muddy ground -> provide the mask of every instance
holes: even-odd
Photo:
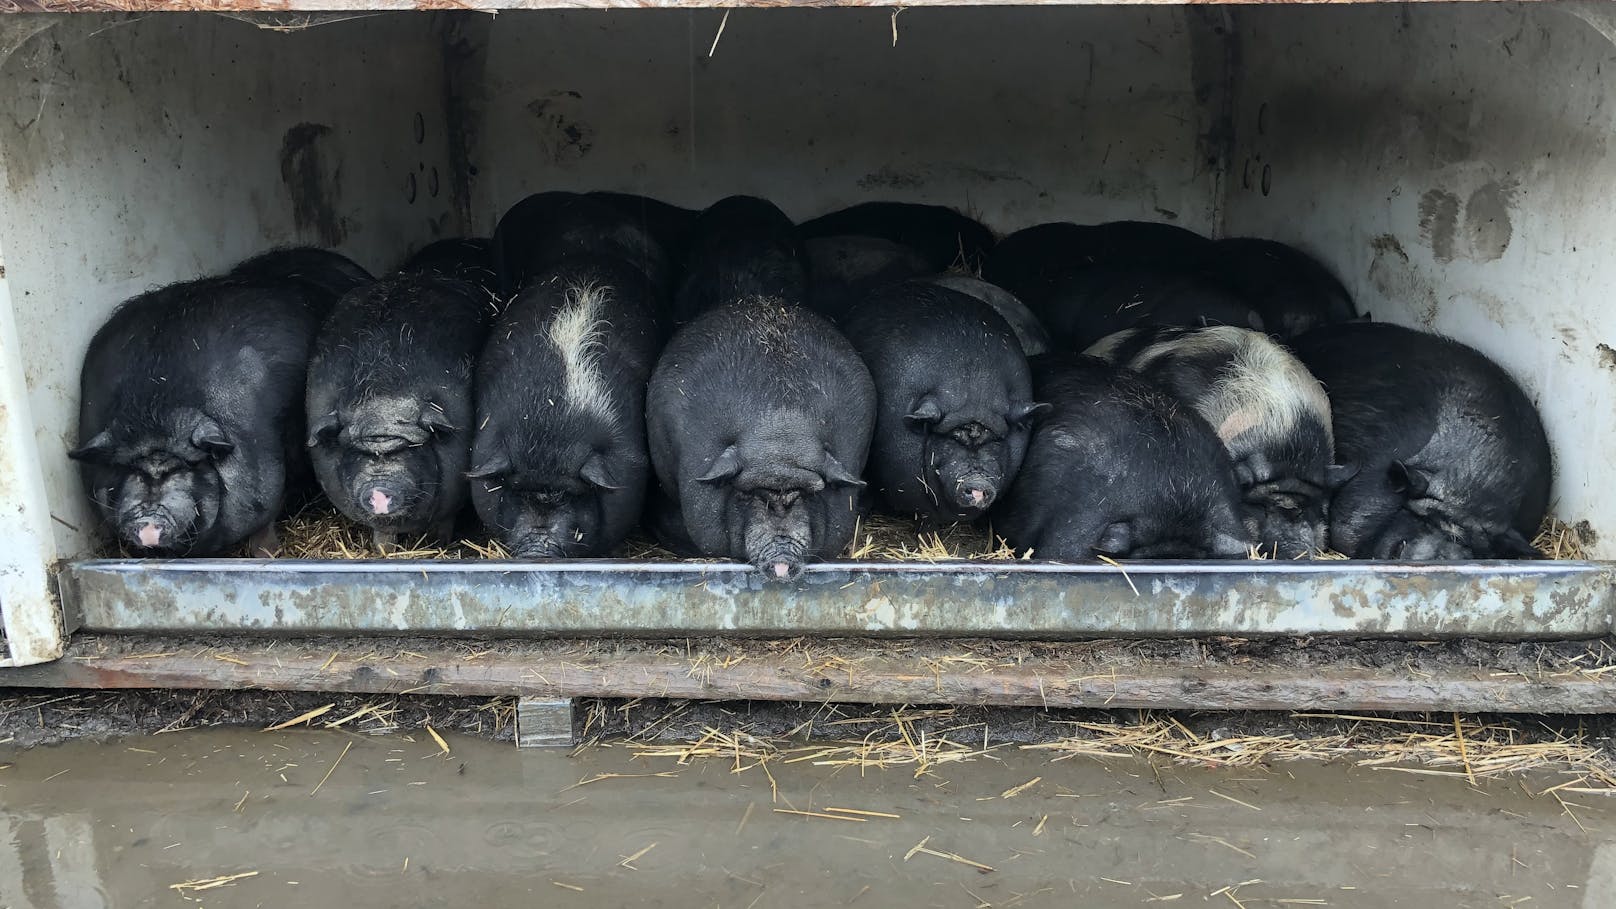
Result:
[[[585,749],[522,750],[448,732],[354,735],[343,729],[201,729],[29,750],[0,745],[0,905],[15,909],[87,909],[130,906],[342,906],[348,909],[474,906],[969,909],[1219,906],[1241,909],[1329,906],[1356,909],[1606,909],[1616,878],[1616,836],[1609,802],[1542,771],[1503,781],[1429,775],[1416,768],[1343,765],[1213,768],[1122,756],[1099,759],[1004,745],[925,765],[874,766],[856,751],[820,748],[764,762],[751,754],[692,757],[651,744],[611,742]],[[735,706],[732,719],[760,720]]]
[[[578,699],[573,715],[576,741],[694,742],[711,732],[789,742],[863,740],[899,742],[906,735],[937,735],[970,728],[970,741],[993,745],[1049,743],[1085,734],[1077,724],[1134,728],[1147,721],[1180,725],[1187,735],[1213,740],[1255,737],[1376,742],[1385,729],[1398,736],[1409,723],[1450,731],[1455,717],[1447,714],[1338,715],[1279,712],[1048,710],[1031,708],[825,704],[755,701],[697,702],[644,698],[636,699]],[[79,740],[102,741],[135,734],[165,734],[192,729],[267,728],[318,710],[319,716],[298,725],[316,728],[372,707],[348,728],[375,735],[431,728],[502,742],[515,741],[515,699],[418,695],[352,695],[300,692],[153,690],[75,691],[0,688],[0,744],[24,748]],[[1471,715],[1461,721],[1519,743],[1582,742],[1591,750],[1616,757],[1616,716]]]

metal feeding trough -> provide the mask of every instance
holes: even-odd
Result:
[[[388,634],[662,638],[711,635],[763,637],[976,637],[1059,640],[1100,637],[1345,635],[1359,637],[1574,639],[1610,634],[1616,602],[1611,565],[1585,562],[1508,562],[1441,565],[1359,562],[1139,562],[1119,566],[1034,563],[829,563],[812,565],[797,583],[773,583],[746,565],[591,561],[548,563],[489,561],[468,562],[191,560],[183,561],[114,560],[71,563],[60,575],[62,598],[70,616],[85,630],[149,633],[243,633],[273,635]]]
[[[187,686],[481,694],[719,697],[1282,709],[1306,704],[1363,709],[1616,710],[1604,655],[1541,672],[1523,654],[1611,635],[1616,562],[1406,564],[1328,561],[1059,565],[1029,562],[819,563],[793,584],[766,582],[747,566],[706,563],[109,561],[70,449],[77,443],[78,372],[91,336],[120,302],[162,284],[212,273],[277,244],[331,246],[380,274],[439,237],[486,236],[509,204],[538,189],[631,191],[698,208],[733,192],[764,193],[796,220],[867,200],[930,202],[965,209],[999,234],[1042,221],[1162,220],[1214,237],[1267,236],[1324,261],[1373,319],[1441,331],[1481,350],[1515,376],[1541,412],[1555,454],[1554,514],[1583,533],[1587,557],[1616,559],[1616,354],[1616,228],[1596,188],[1616,181],[1616,69],[1608,66],[1616,20],[1604,4],[1032,4],[929,4],[923,9],[743,9],[717,42],[726,12],[680,1],[675,9],[556,10],[531,6],[620,6],[615,0],[468,0],[460,11],[393,11],[395,0],[294,0],[296,23],[240,21],[262,3],[231,0],[229,17],[202,11],[128,17],[114,0],[0,0],[0,668],[0,685]],[[1333,663],[1272,660],[1290,637],[1322,639]],[[1262,639],[1263,650],[1207,666],[1214,636]],[[786,637],[839,655],[840,675],[803,662]],[[1151,655],[1109,665],[1079,644],[1103,637],[1159,640],[1100,642],[1091,650]],[[133,5],[208,10],[220,4],[182,1]],[[685,646],[711,656],[693,673]],[[1409,663],[1446,651],[1448,664]]]

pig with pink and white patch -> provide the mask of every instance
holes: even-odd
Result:
[[[1243,498],[1242,518],[1249,535],[1269,557],[1295,558],[1318,553],[1328,546],[1328,504],[1335,490],[1351,477],[1356,468],[1336,464],[1329,399],[1320,383],[1291,352],[1262,332],[1230,326],[1198,327],[1142,327],[1115,333],[1095,344],[1087,353],[1142,374],[1186,404],[1209,423],[1230,454]]]
[[[497,307],[486,291],[474,284],[436,274],[400,274],[354,290],[342,298],[320,332],[309,368],[307,387],[308,446],[318,481],[328,497],[345,516],[371,529],[378,548],[425,536],[452,540],[456,518],[469,503],[468,471],[473,430],[472,386],[475,362]]]

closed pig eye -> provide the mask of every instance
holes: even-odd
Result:
[[[953,430],[946,434],[956,442],[968,448],[975,448],[998,440],[997,434],[978,423],[968,423]]]

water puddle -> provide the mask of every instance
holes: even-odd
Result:
[[[1185,906],[1605,909],[1616,901],[1616,832],[1602,798],[1541,792],[1561,779],[1485,782],[1337,765],[1284,764],[1269,770],[1209,771],[1131,761],[1067,760],[1010,749],[915,776],[913,770],[815,766],[811,760],[734,773],[730,762],[635,759],[629,746],[526,752],[476,739],[427,735],[368,737],[331,732],[214,730],[0,753],[0,908],[37,909],[188,905],[223,907],[737,907],[1040,907]]]

